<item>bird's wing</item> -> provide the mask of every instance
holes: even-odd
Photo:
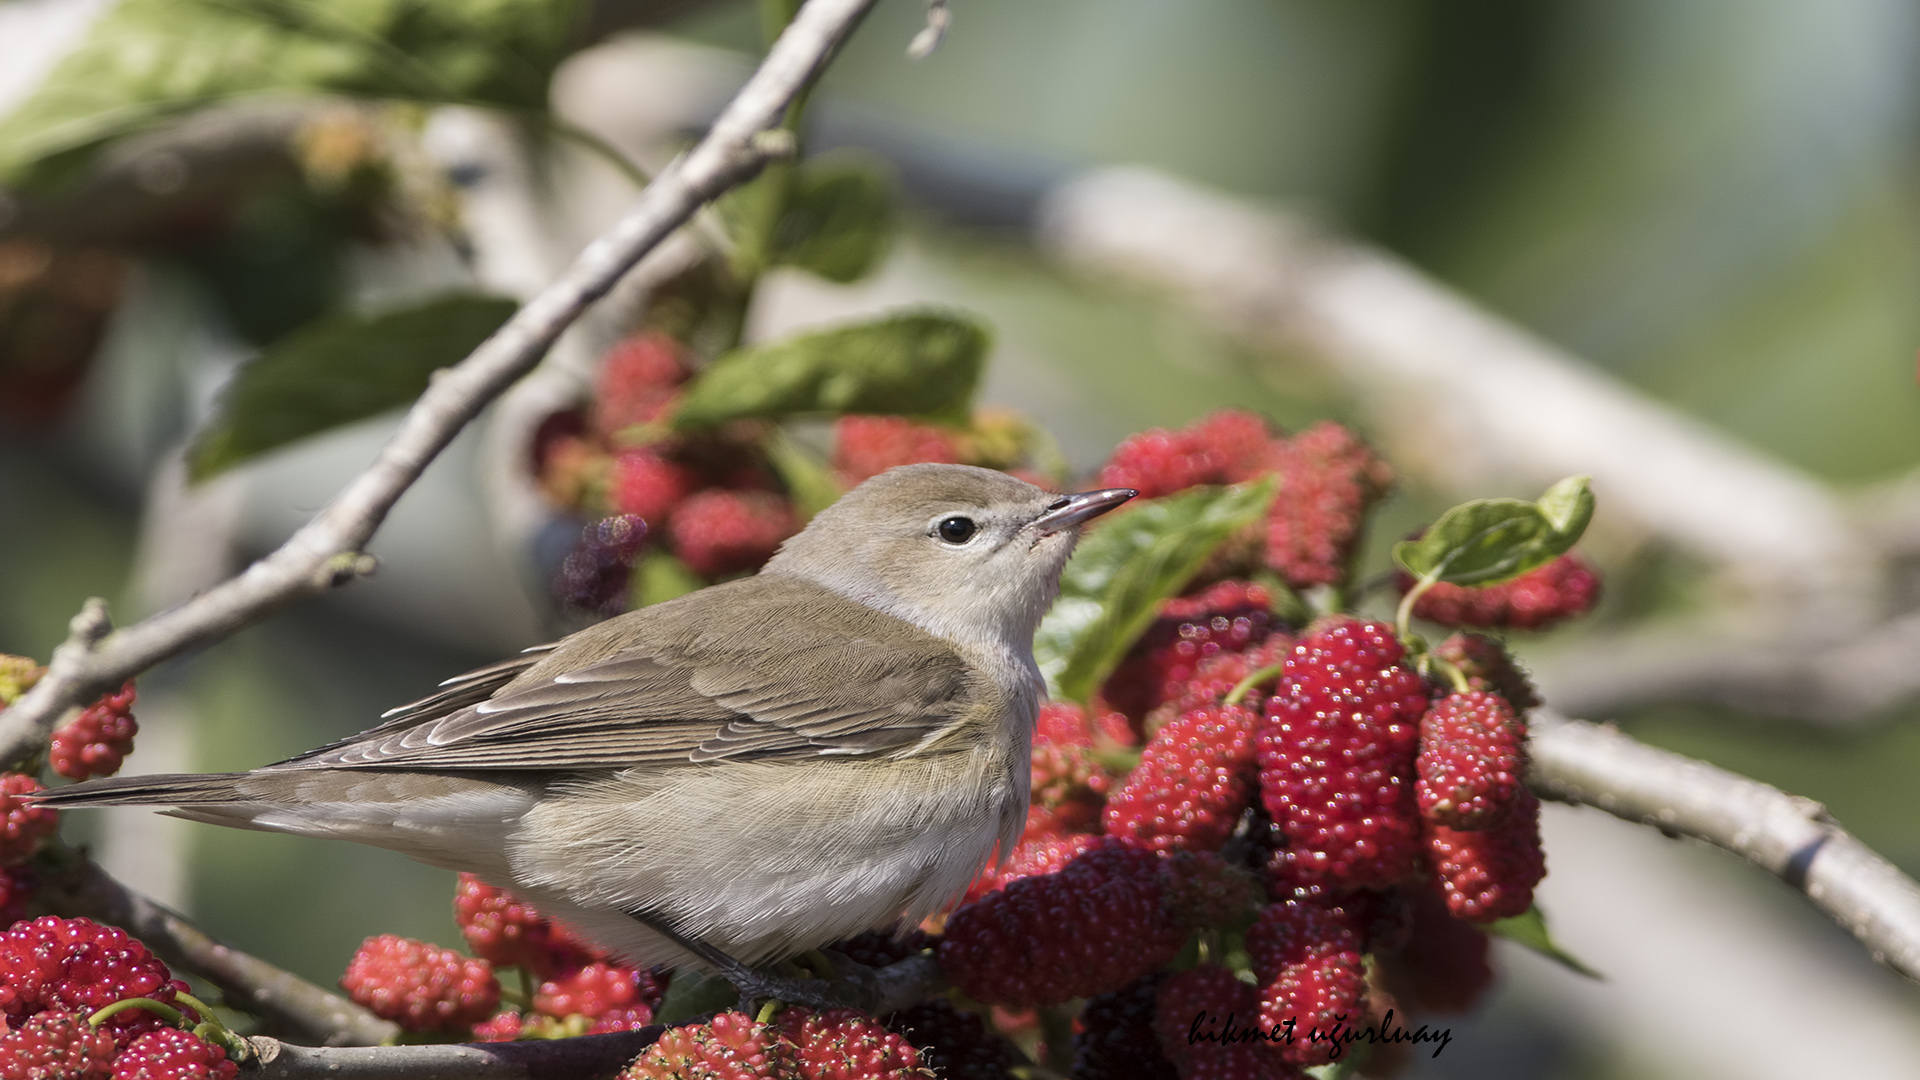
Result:
[[[982,677],[949,645],[892,618],[823,591],[789,582],[757,588],[711,590],[623,617],[623,628],[603,624],[567,642],[484,700],[445,711],[410,705],[388,723],[348,740],[291,759],[273,768],[398,768],[444,770],[570,770],[623,767],[639,763],[882,752],[911,746],[960,721]],[[782,627],[780,642],[768,640],[768,625]]]

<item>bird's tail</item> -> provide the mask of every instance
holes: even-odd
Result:
[[[237,787],[244,773],[223,774],[167,774],[117,777],[99,779],[38,793],[34,799],[37,804],[62,809],[66,808],[123,805],[168,805],[179,806],[232,802],[243,798]]]

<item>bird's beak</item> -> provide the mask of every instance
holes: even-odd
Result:
[[[1138,490],[1127,488],[1097,490],[1062,496],[1049,506],[1046,512],[1032,523],[1032,527],[1042,536],[1050,535],[1079,525],[1122,504],[1138,494]]]

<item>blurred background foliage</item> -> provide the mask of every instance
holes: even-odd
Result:
[[[1095,164],[1144,163],[1220,189],[1286,204],[1397,253],[1496,312],[1773,456],[1852,491],[1899,477],[1920,462],[1920,405],[1912,359],[1920,331],[1918,7],[1894,0],[1086,0],[961,0],[947,43],[924,62],[902,56],[925,5],[886,0],[845,50],[816,97],[821,143],[865,143],[897,160],[907,205],[891,258],[938,282],[945,301],[985,318],[999,338],[984,397],[1025,409],[1055,431],[1071,464],[1087,470],[1124,434],[1234,405],[1258,408],[1286,427],[1355,413],[1337,381],[1307,363],[1228,339],[1170,303],[1065,275],[1028,246],[1023,217],[1044,185]],[[609,152],[546,108],[547,81],[571,51],[624,33],[660,34],[750,55],[760,49],[762,10],[749,0],[582,6],[562,0],[367,0],[361,3],[0,0],[0,30],[55,26],[14,40],[24,68],[0,92],[0,400],[0,651],[45,657],[86,595],[107,595],[124,622],[155,601],[133,579],[147,478],[220,411],[218,393],[238,364],[331,320],[498,291],[475,272],[457,198],[466,178],[424,156],[437,106],[483,105],[508,115],[538,155],[562,144]],[[514,612],[493,637],[436,625],[435,598],[412,592],[405,617],[340,596],[293,611],[141,680],[142,699],[192,731],[187,769],[243,769],[364,727],[381,711],[543,629]],[[361,937],[383,930],[452,942],[449,876],[377,851],[247,833],[191,831],[192,870],[173,898],[234,942],[329,985]],[[1618,718],[1633,733],[1810,796],[1910,873],[1920,873],[1911,794],[1920,769],[1920,713],[1909,708],[1846,732],[1719,711],[1665,706]],[[183,175],[161,156],[98,179],[152,131],[215,105],[256,109],[281,149],[232,155],[219,176]],[[260,460],[254,485],[281,488],[281,513],[310,512],[385,430],[376,419]],[[1601,626],[1686,606],[1697,593],[1686,560],[1658,554],[1611,567]],[[1621,1067],[1579,1046],[1542,1049],[1541,1035],[1497,1009],[1478,1045],[1512,1075],[1607,1075]],[[444,516],[409,543],[502,575],[481,515]],[[1376,546],[1463,494],[1412,488],[1399,494]],[[278,121],[273,111],[304,92],[380,100],[374,110]],[[1476,1052],[1465,1039],[1430,1075],[1473,1075]],[[416,377],[356,411],[365,417],[418,391]],[[272,541],[266,526],[240,532],[243,551]]]

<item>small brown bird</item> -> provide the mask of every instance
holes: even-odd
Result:
[[[743,969],[872,929],[913,923],[952,904],[988,861],[1013,849],[1028,807],[1030,743],[1042,688],[1031,644],[1083,522],[1132,498],[1130,488],[1058,496],[994,470],[934,464],[900,467],[862,483],[786,542],[761,573],[625,614],[519,656],[448,680],[435,695],[388,712],[379,727],[251,773],[110,778],[56,790],[40,801],[62,807],[154,803],[187,820],[369,843],[510,887],[638,966],[698,960],[740,982]]]

